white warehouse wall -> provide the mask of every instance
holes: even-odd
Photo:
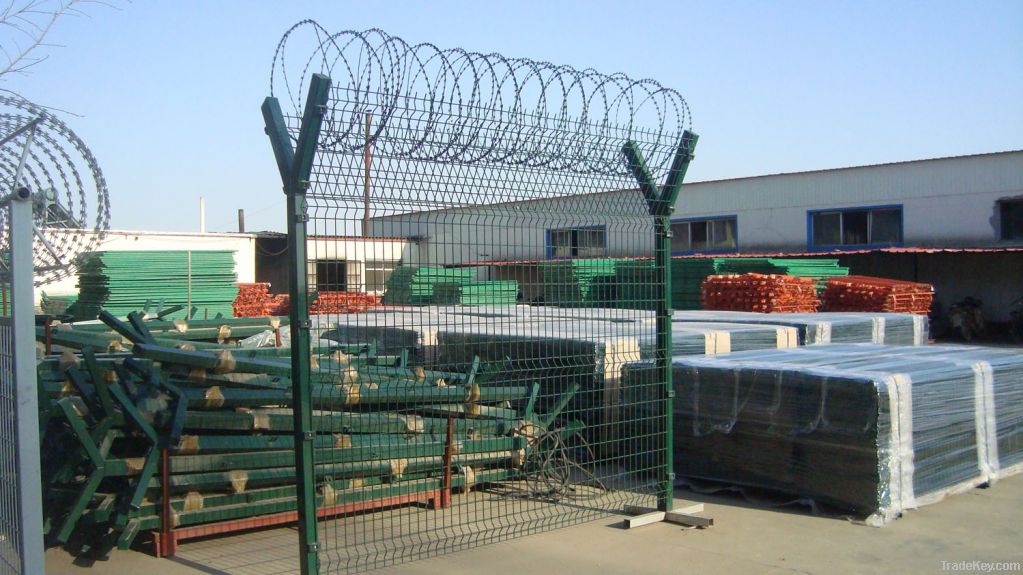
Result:
[[[903,211],[903,246],[970,247],[1008,245],[1000,241],[996,203],[1000,199],[1023,196],[1023,150],[937,159],[683,184],[672,219],[737,215],[739,252],[807,251],[807,212],[813,210],[901,204]],[[413,253],[415,263],[441,264],[483,260],[506,261],[543,258],[547,229],[602,224],[607,226],[609,257],[649,255],[652,248],[651,221],[637,189],[560,198],[420,212],[374,218],[373,231],[378,235],[423,238]]]
[[[371,228],[376,236],[414,237],[404,262],[419,265],[437,265],[482,261],[512,261],[546,259],[547,230],[604,225],[607,230],[609,257],[625,257],[637,255],[652,255],[652,220],[646,213],[645,203],[637,189],[606,193],[449,209],[376,217]]]
[[[739,251],[803,251],[807,249],[807,210],[902,204],[904,242],[906,246],[969,247],[999,245],[996,211],[996,200],[1023,195],[1023,151],[1017,151],[888,164],[685,184],[676,203],[675,218],[730,215],[738,216]]]

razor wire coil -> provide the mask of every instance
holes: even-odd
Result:
[[[36,238],[33,249],[35,266],[34,283],[38,287],[74,274],[78,254],[96,249],[109,227],[110,205],[107,184],[96,158],[86,144],[62,121],[47,110],[13,94],[0,94],[0,137],[6,137],[34,120],[38,119],[18,185],[28,187],[34,194],[33,221],[45,243]],[[4,185],[3,195],[13,192],[14,181],[29,134],[26,130],[0,147],[0,180]],[[0,210],[0,251],[6,252],[10,250],[6,210]],[[0,265],[0,274],[6,270]]]

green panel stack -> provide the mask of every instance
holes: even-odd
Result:
[[[70,310],[79,319],[95,319],[102,308],[117,316],[124,316],[133,311],[159,306],[164,308],[180,304],[186,308],[164,319],[184,318],[189,305],[197,309],[198,317],[216,317],[218,313],[229,318],[232,314],[232,303],[237,294],[237,277],[233,251],[183,251],[136,251],[94,252],[83,257],[79,266],[78,285],[80,291],[78,300]]]
[[[448,283],[444,282],[435,284],[433,302],[438,305],[451,305],[455,304],[468,305],[513,305],[517,303],[518,289],[518,282],[514,280],[500,280],[496,281],[480,281],[465,283]]]
[[[636,309],[655,310],[658,301],[656,272],[652,260],[627,260],[619,262],[616,268],[616,278],[618,301],[617,307],[624,309]]]
[[[60,315],[66,313],[70,306],[74,304],[78,298],[78,294],[49,294],[44,291],[41,294],[40,306],[43,313],[51,315]]]
[[[616,286],[615,269],[620,260],[606,259],[575,259],[559,261],[545,262],[540,265],[545,289],[545,304],[566,307],[614,307],[618,297]]]
[[[847,276],[849,272],[848,268],[839,266],[838,259],[796,258],[737,258],[726,260],[721,266],[722,273],[733,273],[738,274],[751,273],[778,274],[812,278],[818,280],[839,276]]]
[[[459,285],[473,282],[474,270],[467,268],[450,268],[428,267],[400,267],[393,272],[386,284],[386,290],[383,297],[383,305],[429,305],[434,303],[434,294],[437,284],[452,284]]]
[[[681,310],[697,310],[702,309],[700,297],[702,281],[708,276],[724,273],[721,266],[728,260],[724,258],[677,258],[672,260],[672,304],[674,309]]]

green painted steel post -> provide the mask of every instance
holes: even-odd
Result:
[[[656,329],[656,367],[663,381],[664,433],[664,461],[661,478],[662,486],[658,495],[658,510],[671,512],[673,505],[674,481],[674,399],[675,395],[672,370],[672,355],[671,248],[672,235],[670,219],[699,136],[686,130],[678,147],[664,185],[658,187],[648,169],[638,145],[629,140],[622,149],[631,170],[639,185],[655,223],[655,277],[657,284]]]
[[[290,140],[279,104],[275,98],[265,98],[262,108],[266,129],[278,163],[287,197],[289,281],[291,340],[296,469],[299,482],[297,491],[298,499],[300,566],[302,575],[319,574],[319,563],[313,441],[316,433],[313,425],[311,389],[309,296],[307,270],[307,237],[306,224],[308,220],[306,194],[310,184],[309,179],[331,83],[330,78],[316,73],[312,77],[295,150],[291,148]]]

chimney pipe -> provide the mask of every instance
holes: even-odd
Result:
[[[199,199],[199,233],[203,234],[206,233],[206,218],[205,199],[201,196]]]
[[[245,233],[245,226],[244,209],[238,209],[238,233]]]

